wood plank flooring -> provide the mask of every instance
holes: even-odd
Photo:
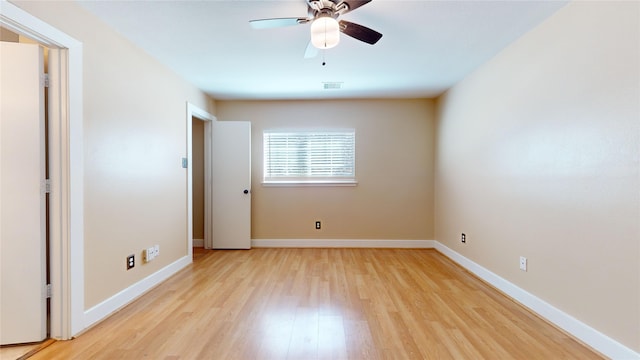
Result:
[[[602,359],[598,355],[462,269],[434,250],[394,249],[255,249],[235,251],[197,251],[193,264],[128,306],[71,341],[58,341],[35,355],[30,359],[375,359]]]
[[[39,343],[20,344],[14,345],[4,345],[0,346],[0,360],[20,360],[27,359],[37,352],[41,350],[55,342],[55,339],[47,339]]]

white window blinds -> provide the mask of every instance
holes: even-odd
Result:
[[[263,135],[264,153],[264,183],[275,182],[319,182],[355,182],[355,130],[350,130],[306,131],[280,131],[276,130],[264,131]]]

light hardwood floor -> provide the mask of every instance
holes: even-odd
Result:
[[[0,347],[0,360],[14,360],[22,358],[28,354],[35,349],[39,348],[39,345],[35,344],[31,344],[27,345],[20,345],[4,346]]]
[[[598,355],[462,269],[434,250],[382,249],[254,249],[237,251],[197,251],[194,263],[133,303],[73,340],[56,342],[30,358],[36,359],[602,359]]]

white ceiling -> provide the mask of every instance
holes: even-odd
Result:
[[[279,99],[436,97],[565,5],[568,1],[453,1],[427,1],[376,0],[339,18],[373,28],[384,35],[376,45],[369,45],[343,35],[339,46],[324,52],[325,67],[322,52],[314,59],[303,59],[309,36],[309,24],[283,28],[256,30],[250,27],[249,20],[278,17],[307,17],[307,7],[304,0],[268,1],[222,0],[182,1],[80,1],[81,5],[184,78],[216,99]],[[324,90],[323,82],[342,82],[342,89]]]

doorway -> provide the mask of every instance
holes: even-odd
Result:
[[[205,163],[204,159],[205,155],[205,121],[192,116],[192,155],[191,159],[192,175],[193,206],[192,207],[193,218],[192,222],[193,230],[193,242],[192,246],[195,248],[204,248],[205,230]]]
[[[50,88],[48,78],[50,63],[57,80],[59,75],[56,68],[59,64],[60,51],[43,45],[33,39],[16,33],[0,25],[0,39],[3,50],[3,97],[2,104],[3,152],[2,169],[9,172],[3,180],[23,179],[24,191],[3,182],[3,209],[15,214],[3,219],[3,225],[18,226],[19,232],[10,231],[2,233],[3,273],[2,287],[3,297],[3,332],[0,358],[19,358],[34,353],[56,341],[51,338],[51,299],[50,295],[51,273],[51,219],[60,218],[59,209],[54,206],[48,188],[50,184],[43,179],[51,179],[50,145],[56,145],[50,141],[50,113],[57,121],[56,106],[49,106],[50,99],[55,102],[60,100],[55,88]],[[34,153],[41,153],[35,157],[41,159],[40,174],[32,174]],[[15,158],[14,153],[20,154],[19,167],[5,164],[5,160]],[[24,93],[24,86],[34,82],[36,92]],[[27,131],[31,125],[37,125],[34,133]],[[4,142],[8,139],[18,139],[15,144]],[[32,202],[39,192],[41,201]],[[7,69],[13,79],[5,78]],[[36,186],[27,186],[33,180]],[[33,62],[39,66],[28,66]],[[40,235],[32,234],[35,229]],[[40,217],[40,222],[32,217]],[[15,115],[19,121],[12,120]],[[49,90],[53,92],[50,97]]]
[[[51,210],[49,231],[50,235],[50,242],[51,314],[51,338],[67,340],[85,328],[84,309],[83,187],[82,102],[82,43],[10,3],[3,2],[0,17],[0,26],[17,34],[33,39],[38,43],[50,49],[49,56],[50,89],[49,112],[50,116],[48,130],[50,141],[48,145],[50,154],[49,163],[50,187],[49,206]]]
[[[187,173],[187,245],[188,254],[193,260],[193,250],[194,246],[199,245],[199,241],[194,241],[194,226],[199,220],[194,220],[194,146],[194,142],[198,143],[195,147],[199,154],[195,155],[196,161],[201,162],[200,169],[195,172],[195,174],[198,178],[197,182],[202,184],[202,187],[195,196],[201,197],[202,215],[198,214],[202,221],[202,238],[203,242],[202,246],[206,249],[211,249],[212,239],[212,220],[211,216],[212,202],[212,183],[211,179],[212,169],[212,124],[216,119],[213,115],[202,109],[188,102],[187,103],[186,129],[187,137],[187,157],[186,161]],[[195,134],[196,140],[194,141],[194,123],[196,127]],[[200,229],[199,228],[196,232],[197,235]],[[196,240],[200,239],[196,236]]]
[[[191,163],[193,158],[192,150],[193,142],[193,118],[201,119],[204,123],[204,249],[251,249],[251,123],[246,121],[217,121],[213,115],[187,102],[187,157],[185,163]],[[187,237],[188,254],[193,260],[193,166],[187,166]]]

